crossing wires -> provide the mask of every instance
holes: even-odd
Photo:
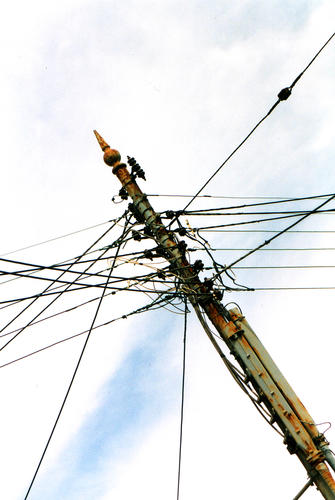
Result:
[[[335,36],[335,31],[317,52],[309,62],[303,70],[293,81],[288,87],[282,89],[278,94],[278,98],[268,111],[256,124],[244,138],[236,147],[225,159],[208,179],[204,183],[199,189],[189,202],[185,205],[184,210],[186,210],[200,194],[205,188],[220,171],[229,161],[237,152],[248,140],[254,133],[261,124],[266,120],[279,104],[281,102],[287,100],[290,96],[294,87],[300,79],[309,68],[315,60]]]

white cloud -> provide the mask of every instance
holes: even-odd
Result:
[[[92,131],[94,127],[125,156],[133,153],[147,172],[147,192],[194,193],[273,103],[279,90],[292,82],[332,31],[334,2],[249,2],[192,2],[183,6],[177,2],[88,2],[74,1],[52,4],[12,2],[2,17],[0,34],[7,53],[1,58],[5,77],[1,95],[2,121],[2,174],[3,252],[120,215],[124,207],[109,202],[119,188],[110,169],[105,168]],[[150,328],[157,315],[135,318],[94,334],[55,437],[31,498],[45,498],[38,488],[47,485],[61,492],[71,481],[69,471],[74,472],[78,498],[128,498],[132,493],[149,498],[172,498],[175,492],[178,415],[175,383],[180,370],[181,326],[175,327],[162,353],[159,345],[150,345]],[[293,497],[304,483],[304,470],[243,398],[195,323],[191,322],[182,487],[183,498],[221,498],[228,491],[232,499],[248,495],[266,499],[274,482],[285,476],[285,482],[271,498]],[[332,190],[333,180],[333,45],[329,45],[299,82],[288,102],[282,103],[208,188],[207,193],[234,196],[318,194]],[[247,317],[317,421],[332,419],[327,377],[331,379],[332,330],[327,319],[332,307],[332,291],[326,292],[227,294],[227,300],[238,300]],[[75,340],[2,370],[2,468],[4,476],[0,490],[4,499],[21,499],[54,420],[83,341]],[[150,410],[155,408],[146,398],[166,376],[161,404],[167,408],[166,416],[153,413],[149,424],[132,430],[134,437],[117,462],[109,437],[110,429],[101,429],[108,444],[93,473],[83,471],[84,431],[104,407],[108,385],[115,381],[126,360],[142,344],[158,356],[154,381],[142,376],[143,399]],[[50,342],[64,333],[83,330],[93,314],[94,304],[90,313],[81,313],[50,328],[42,327],[11,346],[6,359],[25,353],[45,334]],[[76,254],[89,245],[85,232],[77,237],[18,254],[22,260],[51,263]],[[236,273],[240,282],[286,285],[293,283],[333,285],[333,273],[282,272],[278,275]],[[333,262],[331,251],[322,253],[272,254],[264,252],[244,262],[276,264]],[[249,247],[267,237],[259,234],[233,235],[206,235],[215,245]],[[284,237],[277,246],[334,246],[331,234]],[[137,307],[137,293],[110,300],[101,318]],[[332,228],[330,216],[306,222],[305,229]],[[185,200],[153,199],[159,208],[180,208]],[[13,296],[30,291],[14,286],[3,294]],[[229,263],[236,253],[218,253],[218,259]],[[319,498],[315,489],[307,493],[305,498]],[[71,449],[78,436],[83,442]]]

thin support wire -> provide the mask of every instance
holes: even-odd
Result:
[[[178,468],[177,491],[177,500],[179,500],[180,488],[181,469],[182,447],[183,430],[184,408],[185,382],[186,362],[186,344],[187,322],[187,316],[188,312],[187,303],[187,298],[185,297],[184,325],[183,348],[183,353],[182,376],[182,389],[181,400],[180,423],[179,446]]]
[[[30,484],[26,494],[23,500],[27,500],[37,475],[46,453],[60,418],[68,397],[81,362],[85,351],[93,328],[105,294],[109,280],[114,268],[114,265],[112,265],[110,270],[109,275],[106,281],[105,287],[102,292],[96,311],[84,344],[82,349],[73,374],[69,385],[62,404],[44,449]],[[122,237],[126,230],[129,221],[126,218],[123,234],[119,241],[119,245],[114,258],[114,263],[116,262],[117,254],[121,247],[122,243]]]

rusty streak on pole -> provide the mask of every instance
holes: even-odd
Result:
[[[147,198],[128,171],[127,167],[121,160],[119,152],[111,148],[98,133],[94,131],[100,146],[104,153],[104,160],[107,165],[113,167],[113,171],[132,200],[135,208],[145,224],[150,229],[157,244],[164,250],[166,258],[170,263],[180,280],[183,292],[187,295],[212,343],[223,359],[223,354],[203,319],[200,307],[202,308],[242,368],[248,381],[257,392],[261,401],[271,414],[275,422],[285,435],[285,442],[290,452],[296,454],[320,492],[326,500],[335,500],[335,483],[326,464],[328,444],[323,435],[319,434],[313,420],[275,364],[271,357],[243,317],[236,308],[228,311],[217,298],[214,293],[209,291],[200,280],[197,273],[188,261],[177,237],[163,225],[160,217],[153,209]]]

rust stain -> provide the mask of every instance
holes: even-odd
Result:
[[[332,491],[335,492],[335,483],[334,479],[331,474],[328,468],[325,464],[326,463],[321,462],[315,466],[315,468],[320,474],[327,484]]]
[[[112,166],[113,167],[113,171],[115,174],[116,168],[120,163],[121,157],[120,153],[116,150],[115,149],[111,149],[110,147],[102,137],[95,129],[94,133],[101,148],[104,153],[104,158],[103,156],[104,161],[108,166]]]

